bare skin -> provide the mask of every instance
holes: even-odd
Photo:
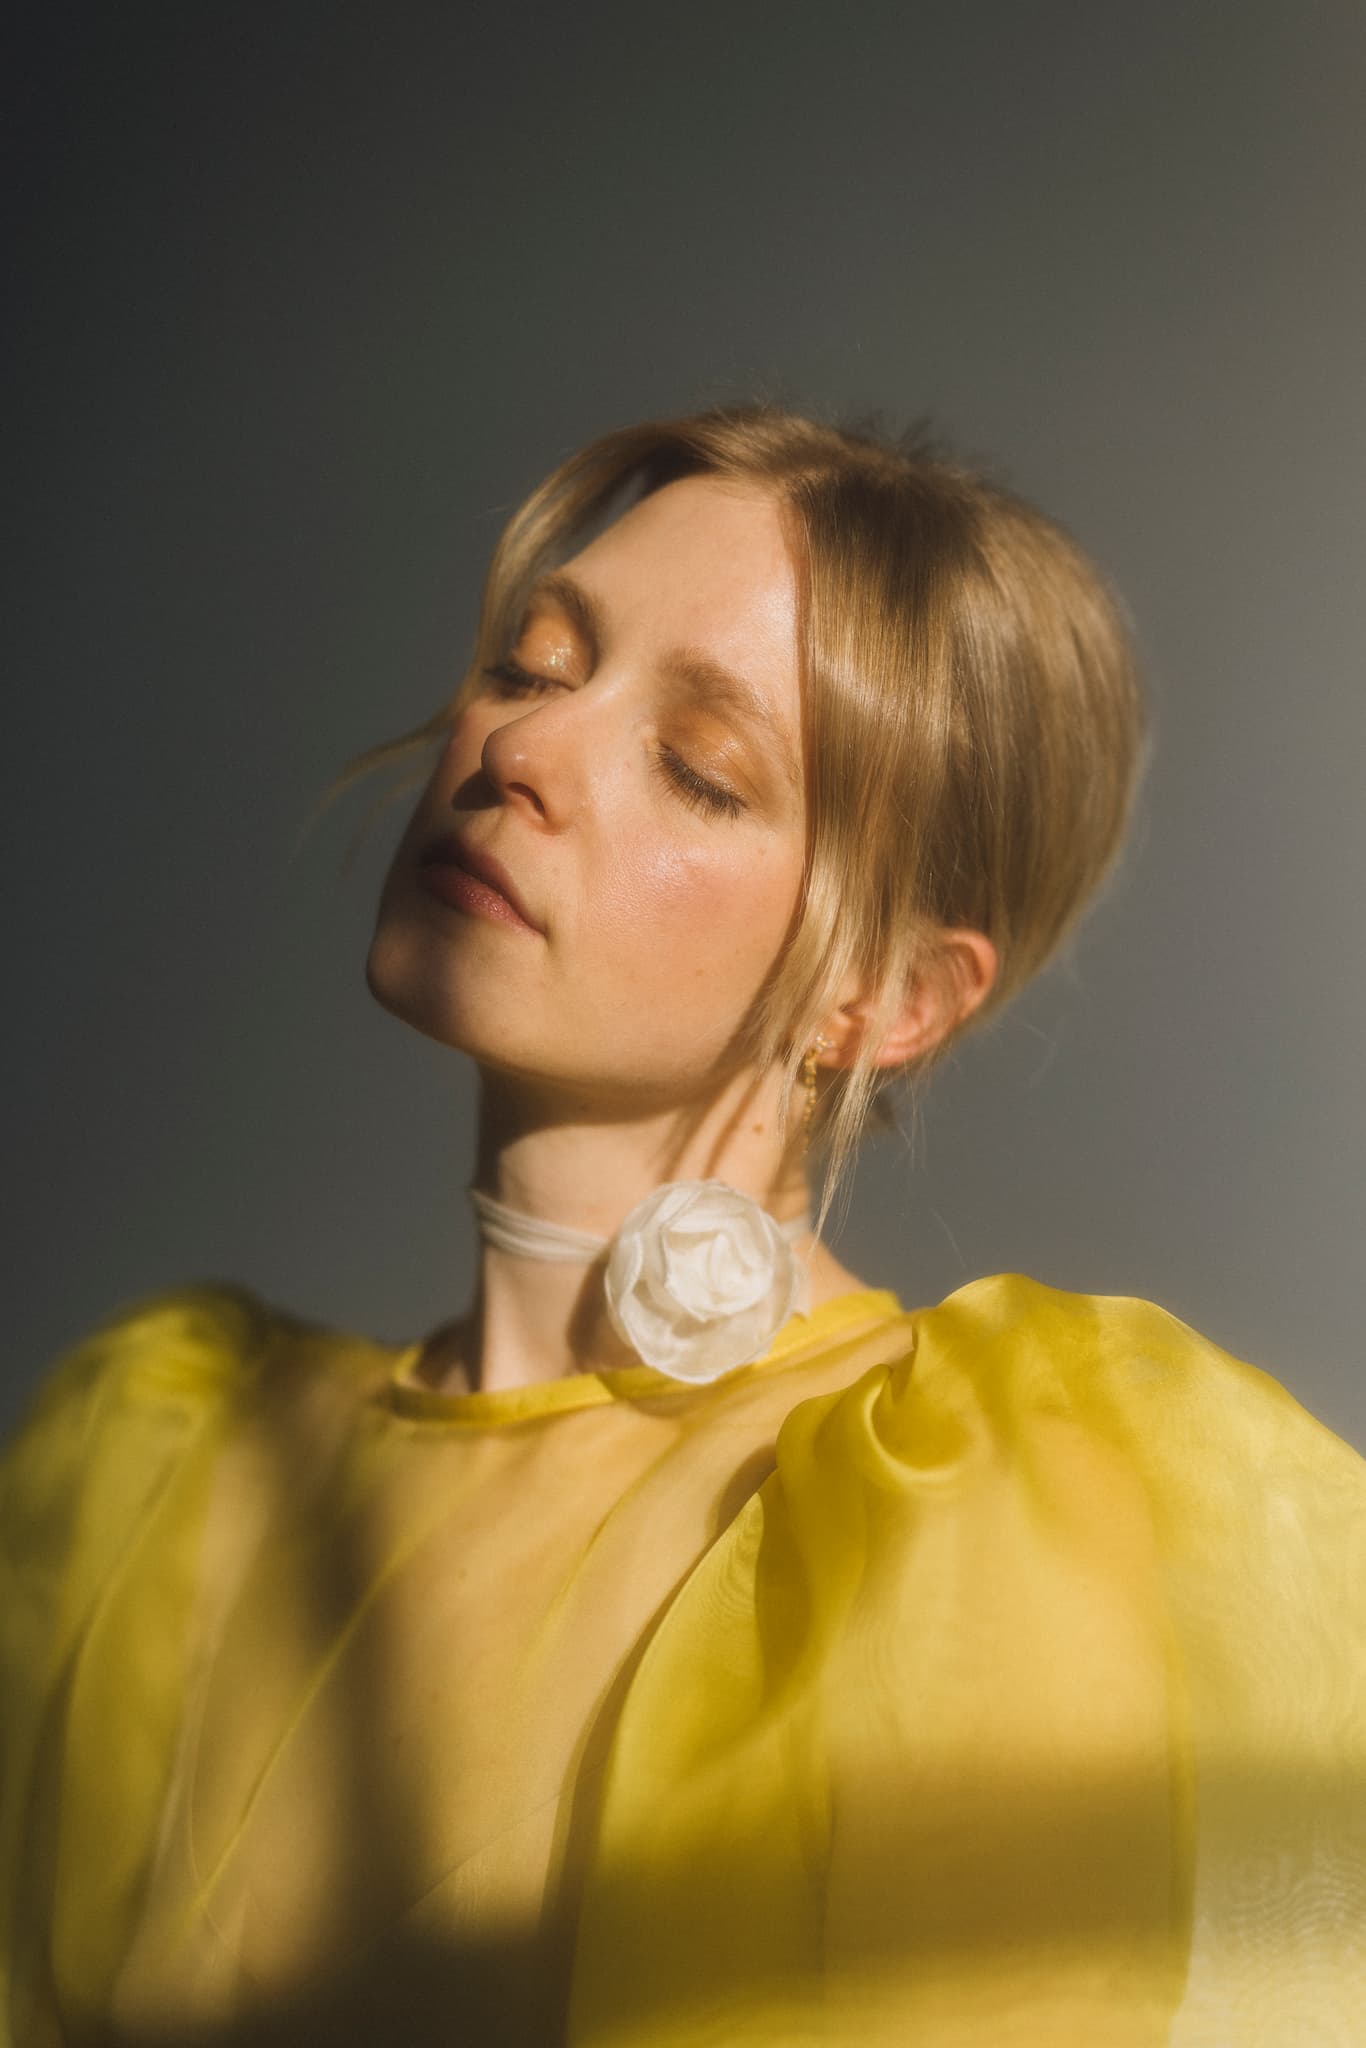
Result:
[[[600,613],[598,642],[563,599],[535,599],[508,654],[532,680],[489,677],[457,720],[396,851],[382,893],[365,973],[375,999],[418,1031],[475,1059],[479,1074],[475,1186],[517,1209],[610,1237],[635,1203],[666,1180],[721,1178],[784,1220],[812,1204],[801,1156],[801,1104],[782,1143],[776,1078],[738,1060],[733,1048],[741,1021],[773,970],[797,910],[804,852],[795,579],[774,501],[762,491],[691,477],[652,493],[563,566]],[[633,1361],[606,1318],[601,1259],[565,1266],[483,1246],[473,1304],[426,1340],[421,1377],[454,1390],[510,1388]],[[939,1038],[991,988],[996,953],[980,932],[946,933],[945,972],[910,998],[880,1058],[897,1064]],[[419,882],[419,852],[435,834],[453,829],[503,863],[535,926],[503,924],[436,899]],[[757,723],[674,677],[668,656],[686,647],[744,679],[768,714]],[[848,1063],[864,1024],[858,985],[834,991],[820,1065]],[[793,1247],[809,1268],[814,1306],[867,1285],[808,1234]]]

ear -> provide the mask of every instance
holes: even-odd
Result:
[[[948,1035],[979,1006],[995,982],[999,959],[993,943],[982,933],[966,928],[942,931],[936,958],[921,975],[896,1018],[875,1062],[879,1067],[899,1065],[923,1054]],[[820,1029],[832,1046],[817,1055],[817,1064],[836,1068],[850,1066],[869,1024],[871,1003],[857,990]]]

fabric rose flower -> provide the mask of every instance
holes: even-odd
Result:
[[[809,1289],[783,1226],[748,1195],[720,1180],[668,1182],[630,1210],[612,1242],[605,1278],[606,1305],[614,1328],[648,1365],[688,1383],[704,1383],[762,1356]]]

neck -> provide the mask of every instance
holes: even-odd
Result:
[[[752,1091],[709,1106],[683,1130],[677,1112],[637,1121],[596,1121],[567,1112],[529,1114],[524,1100],[482,1073],[474,1186],[515,1210],[610,1239],[631,1209],[664,1181],[718,1178],[742,1190],[782,1223],[812,1206],[808,1181],[790,1149],[784,1156],[774,1117]],[[502,1389],[537,1383],[572,1373],[639,1363],[611,1328],[603,1290],[604,1259],[586,1254],[582,1263],[551,1263],[480,1241],[475,1297],[465,1315],[436,1336],[440,1342],[425,1370],[471,1388]],[[798,1258],[810,1258],[814,1241],[807,1231],[792,1244]],[[827,1267],[812,1265],[813,1276],[828,1286]]]

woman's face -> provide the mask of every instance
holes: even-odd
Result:
[[[791,934],[805,849],[794,579],[774,501],[759,491],[688,477],[647,496],[563,566],[573,588],[533,596],[501,675],[486,675],[458,718],[390,865],[367,962],[367,982],[378,1001],[428,1036],[469,1053],[484,1067],[568,1091],[576,1108],[647,1114],[695,1097],[738,1069],[727,1047]],[[422,849],[449,831],[499,860],[537,929],[495,921],[432,895],[422,882]],[[749,711],[729,697],[723,671],[754,701]]]

